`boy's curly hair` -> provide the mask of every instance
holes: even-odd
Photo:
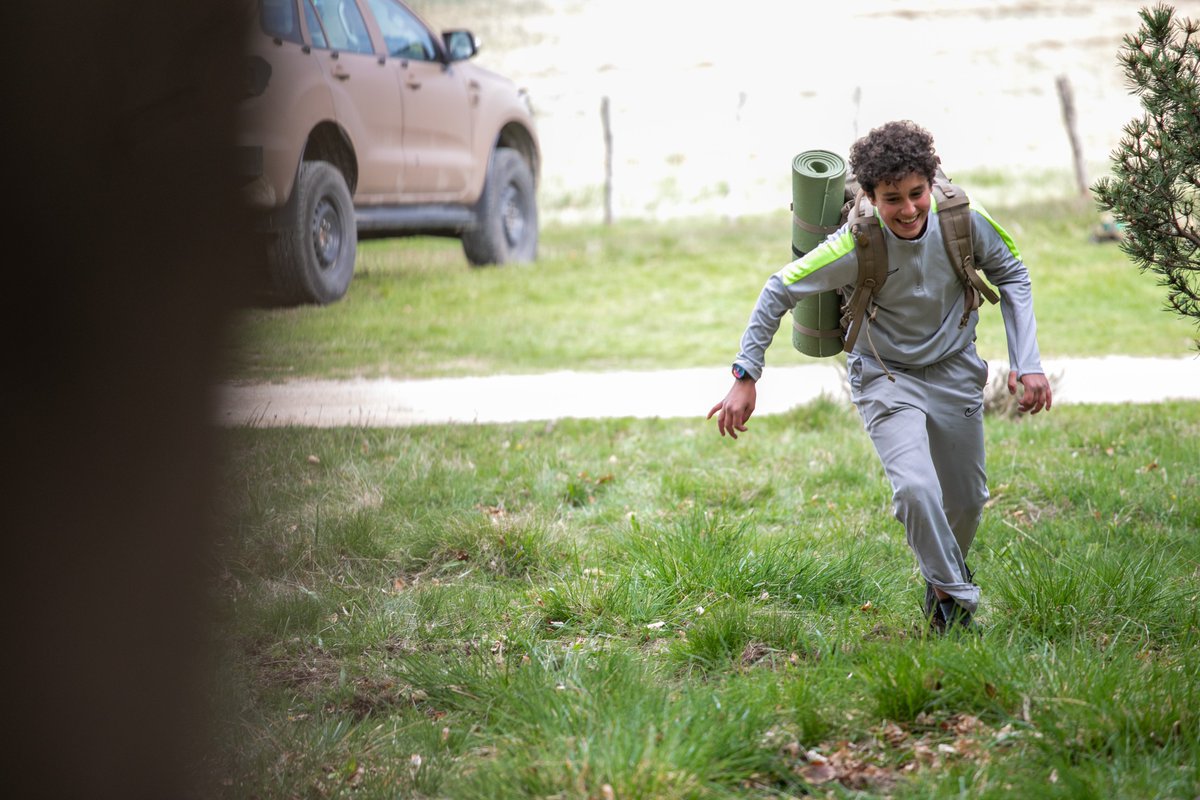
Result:
[[[914,172],[925,176],[929,181],[933,180],[938,163],[930,133],[910,120],[889,122],[871,130],[869,134],[854,143],[850,151],[851,168],[861,187],[872,198],[877,185],[886,182],[895,183]]]

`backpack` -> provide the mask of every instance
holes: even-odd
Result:
[[[808,299],[827,308],[837,308],[840,312],[837,328],[828,323],[817,329],[801,324],[799,306],[794,310],[793,343],[797,350],[810,355],[829,356],[841,351],[852,352],[864,322],[874,318],[873,298],[886,282],[888,269],[886,239],[875,209],[853,176],[847,176],[844,203],[838,225],[829,227],[815,226],[793,217],[796,224],[811,232],[832,233],[848,222],[854,241],[858,264],[858,278],[848,298],[838,289]],[[994,290],[984,282],[975,268],[973,252],[972,223],[967,195],[946,176],[938,165],[932,186],[939,224],[950,263],[954,266],[964,290],[964,308],[959,327],[967,325],[971,312],[981,307],[983,297],[993,304],[999,300]],[[841,344],[830,351],[823,341],[836,337]],[[830,316],[820,313],[817,318]]]

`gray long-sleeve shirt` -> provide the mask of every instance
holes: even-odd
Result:
[[[883,225],[888,257],[888,279],[873,299],[878,309],[870,327],[870,341],[884,362],[903,367],[926,367],[962,350],[973,341],[979,312],[973,312],[966,326],[959,328],[964,305],[964,292],[957,273],[948,260],[935,208],[931,209],[924,233],[915,240],[900,239]],[[851,291],[858,275],[857,256],[848,225],[844,225],[820,245],[771,276],[761,292],[741,341],[741,350],[735,361],[754,379],[760,378],[765,364],[764,357],[784,315],[805,297],[835,288]],[[977,204],[972,202],[973,248],[977,267],[999,291],[1011,367],[1019,374],[1042,373],[1029,274],[1011,237]],[[865,328],[856,342],[855,353],[871,352]]]

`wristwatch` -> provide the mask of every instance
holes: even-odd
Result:
[[[740,381],[746,379],[754,380],[749,375],[745,369],[738,364],[732,364],[732,373],[735,379]]]

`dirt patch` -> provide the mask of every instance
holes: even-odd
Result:
[[[573,0],[547,0],[487,11],[487,24],[499,24],[496,14],[511,13],[506,35],[482,52],[480,60],[530,89],[545,153],[541,195],[544,219],[600,219],[603,213],[604,143],[600,112],[602,98],[609,97],[613,150],[613,203],[617,217],[662,217],[692,214],[732,215],[786,208],[790,198],[790,162],[795,153],[814,147],[846,151],[854,138],[888,119],[911,118],[931,129],[952,175],[971,170],[1061,170],[1070,176],[1072,160],[1055,83],[1064,74],[1073,83],[1081,142],[1088,162],[1102,169],[1138,104],[1127,92],[1116,56],[1124,37],[1138,28],[1137,5],[1120,0],[1062,4],[1051,0],[1014,0],[968,4],[947,0],[898,7],[889,0],[866,0],[853,4],[783,4],[768,0],[748,0],[734,7],[711,0],[694,0],[682,15],[677,4],[616,0],[587,4]],[[465,24],[461,19],[441,19],[452,12],[431,10],[435,24]],[[1198,17],[1196,3],[1176,3],[1180,13]]]

